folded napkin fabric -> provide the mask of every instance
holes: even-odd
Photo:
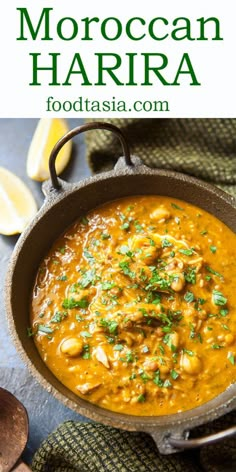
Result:
[[[204,447],[199,450],[191,451],[165,456],[160,454],[152,438],[147,433],[129,432],[96,423],[90,423],[67,421],[58,427],[42,444],[33,458],[32,467],[33,472],[236,472],[236,438],[228,439],[213,445]],[[211,434],[231,426],[236,423],[236,411],[194,430],[193,436],[200,437],[206,434]]]
[[[201,470],[188,457],[183,454],[179,454],[170,456],[161,456],[158,452],[155,444],[152,438],[148,435],[144,433],[136,433],[123,431],[99,424],[89,423],[77,423],[68,421],[63,424],[43,442],[40,448],[35,454],[32,465],[32,470],[36,472],[130,472],[198,472]]]
[[[168,169],[186,173],[217,185],[224,190],[236,196],[236,119],[116,119],[98,120],[107,121],[119,127],[124,133],[127,138],[132,154],[140,157],[146,165],[157,168]],[[120,143],[116,136],[109,131],[104,130],[88,131],[85,135],[88,162],[93,172],[95,173],[111,169],[116,161],[122,154]],[[86,120],[90,122],[96,120]]]

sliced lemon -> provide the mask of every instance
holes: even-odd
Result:
[[[11,172],[0,166],[0,234],[9,235],[17,234],[22,232],[37,212],[37,207],[33,196],[21,179]]]
[[[30,178],[37,181],[43,181],[48,179],[50,175],[49,172],[49,157],[52,150],[57,141],[66,133],[69,131],[67,123],[64,119],[54,118],[50,119],[46,118],[41,118],[38,123],[29,148],[27,159],[27,173]],[[57,175],[61,173],[67,165],[70,159],[72,146],[72,142],[70,141],[65,144],[59,153],[56,162],[56,167]]]

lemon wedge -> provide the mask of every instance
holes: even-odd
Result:
[[[33,196],[21,179],[11,172],[0,166],[0,234],[7,235],[11,235],[21,233],[26,227],[37,211],[36,203]]]
[[[27,175],[32,179],[38,181],[43,181],[48,179],[50,175],[49,172],[49,157],[53,147],[62,136],[69,131],[67,123],[64,119],[54,118],[50,119],[46,118],[41,118],[39,121],[33,136],[29,149],[27,159]],[[70,141],[65,144],[59,153],[56,162],[56,167],[57,175],[61,173],[67,165],[70,159],[72,146],[72,142]]]

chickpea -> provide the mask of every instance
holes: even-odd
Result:
[[[184,310],[184,315],[186,315],[188,317],[194,317],[195,313],[195,311],[193,307],[190,306],[188,307]]]
[[[113,287],[110,291],[110,295],[119,297],[122,293],[123,289],[119,287]]]
[[[149,246],[142,249],[141,259],[148,265],[150,265],[157,259],[157,255],[158,255],[156,247]]]
[[[226,346],[227,344],[228,346],[232,344],[234,341],[234,335],[232,333],[227,333],[229,334],[226,334],[224,339],[225,339]]]
[[[176,332],[172,332],[174,333],[170,333],[170,344],[174,346],[176,348],[178,347],[179,343],[179,334]]]
[[[184,268],[184,264],[183,261],[179,261],[181,262],[178,262],[178,267],[179,269],[183,269]]]
[[[171,282],[171,287],[175,292],[179,292],[184,288],[185,282],[184,274],[182,273],[176,273],[175,275],[174,273],[174,278],[172,284]]]
[[[161,365],[163,364],[161,364],[159,367],[160,373],[163,374],[168,374],[170,372],[171,368],[171,366],[166,364]]]
[[[161,220],[165,220],[169,218],[170,218],[170,213],[165,207],[161,206],[157,208],[150,214],[151,219],[154,219],[159,221]]]
[[[62,343],[60,347],[61,352],[71,357],[76,357],[82,353],[83,347],[83,342],[79,339],[74,337],[70,337],[72,338],[65,339]]]
[[[158,365],[157,361],[152,360],[148,360],[143,363],[143,365],[144,369],[148,371],[154,372],[158,369]]]
[[[150,238],[140,235],[134,235],[131,240],[131,246],[130,246],[132,251],[135,251],[139,249],[143,252],[139,253],[138,254],[138,258],[142,260],[148,265],[152,264],[154,262],[158,255],[158,248],[156,245],[154,246],[151,245]]]
[[[189,374],[197,374],[201,371],[202,367],[202,363],[198,356],[190,356],[186,353],[182,355],[180,363],[181,366],[184,371]]]

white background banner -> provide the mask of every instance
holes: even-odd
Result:
[[[195,2],[187,0],[144,1],[136,0],[113,2],[107,0],[93,1],[59,0],[55,1],[11,0],[4,4],[0,18],[1,49],[0,102],[0,117],[114,117],[159,118],[182,117],[236,117],[236,93],[235,18],[236,8],[234,0],[199,0]],[[48,25],[46,25],[46,14],[40,19],[44,8],[48,9]],[[51,67],[54,60],[54,71],[44,69]],[[28,13],[28,18],[22,12],[23,7]]]

